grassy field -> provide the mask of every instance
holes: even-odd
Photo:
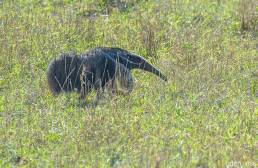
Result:
[[[254,0],[233,1],[221,0],[167,0],[161,1],[135,0],[115,1],[109,0],[89,1],[58,0],[52,1],[27,0],[19,1],[0,0],[0,167],[157,167],[257,167],[258,150],[258,107],[258,3]],[[158,67],[168,76],[169,82],[164,82],[152,74],[137,70],[133,71],[136,87],[130,96],[105,97],[96,108],[86,108],[79,105],[76,94],[63,94],[54,98],[47,87],[46,70],[50,61],[61,53],[70,51],[81,53],[98,46],[120,47],[139,54]]]

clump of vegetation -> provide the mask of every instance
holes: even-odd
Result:
[[[0,1],[0,145],[0,167],[22,166],[28,167],[128,167],[221,167],[236,165],[251,167],[256,165],[257,151],[256,133],[257,129],[258,78],[257,31],[257,8],[256,1],[200,1],[176,1],[172,0],[156,1],[69,1],[38,1],[27,0],[19,2],[9,1]],[[169,82],[163,82],[150,74],[134,70],[133,75],[136,80],[135,88],[130,96],[119,96],[103,99],[100,105],[95,108],[86,108],[78,104],[77,94],[64,94],[57,97],[52,96],[47,85],[46,70],[50,60],[63,52],[71,51],[81,53],[97,46],[109,46],[123,48],[141,55],[160,68],[169,77]]]
[[[255,33],[255,36],[257,36],[258,28],[258,16],[257,5],[258,5],[257,1],[251,0],[252,1],[247,1],[241,0],[239,3],[239,7],[237,11],[237,14],[239,19],[241,23],[241,31],[251,31]]]

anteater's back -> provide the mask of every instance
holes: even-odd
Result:
[[[47,76],[48,84],[50,89],[53,94],[57,94],[63,91],[67,92],[72,91],[76,89],[80,91],[81,84],[80,86],[80,80],[81,62],[82,62],[80,57],[78,57],[74,54],[70,53],[66,53],[64,54],[63,54],[59,57],[52,60],[49,65],[47,71]]]

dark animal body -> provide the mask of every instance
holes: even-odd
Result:
[[[111,87],[115,87],[116,79],[124,89],[126,89],[128,93],[132,91],[133,87],[133,80],[131,75],[130,70],[135,69],[141,69],[152,73],[158,76],[162,79],[166,81],[167,79],[159,70],[154,67],[149,63],[142,57],[119,48],[98,47],[90,50],[84,54],[78,55],[71,53],[66,53],[57,58],[52,60],[48,67],[47,72],[47,76],[48,84],[50,89],[53,94],[57,94],[63,91],[65,92],[76,91],[80,93],[80,97],[83,98],[93,89],[97,91],[97,97],[105,89],[107,85],[111,85]]]
[[[70,91],[74,91],[76,88],[79,92],[81,88],[80,75],[82,71],[81,69],[82,63],[82,62],[81,58],[77,56],[73,53],[67,53],[65,54],[61,54],[59,58],[53,59],[49,65],[47,71],[47,76],[48,84],[50,89],[53,94],[57,94],[61,92],[62,91],[68,92]]]

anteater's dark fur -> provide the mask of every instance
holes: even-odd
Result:
[[[82,69],[82,58],[77,56],[73,53],[63,53],[65,54],[61,54],[59,58],[56,58],[51,61],[48,67],[47,72],[47,76],[48,84],[50,89],[53,94],[57,94],[61,92],[62,91],[68,92],[70,91],[74,91],[76,88],[79,92],[81,88],[80,76]]]
[[[98,91],[97,94],[101,90],[105,88],[106,84],[116,78],[118,78],[125,81],[121,82],[130,91],[133,84],[132,77],[129,70],[136,68],[145,70],[153,73],[157,75],[164,80],[168,79],[158,70],[141,57],[135,54],[130,53],[125,50],[117,48],[94,48],[86,53],[79,56],[73,53],[63,54],[58,58],[54,59],[49,65],[47,72],[47,77],[49,86],[52,93],[57,94],[62,91],[68,92],[76,90],[81,93],[81,98],[84,98],[91,89],[94,89]],[[121,73],[125,73],[124,74],[121,79]],[[115,72],[119,69],[119,73]],[[120,73],[120,77],[116,76]]]

